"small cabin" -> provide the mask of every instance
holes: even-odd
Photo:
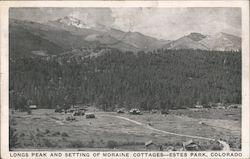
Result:
[[[135,115],[141,115],[142,114],[140,110],[135,108],[134,108],[130,110],[129,113]]]
[[[203,105],[195,105],[195,108],[201,109],[204,108]]]
[[[231,104],[233,105],[229,105],[228,108],[241,108],[241,105],[239,104]]]
[[[217,106],[216,109],[226,109],[226,107],[224,106]]]
[[[95,118],[95,114],[91,113],[87,114],[86,113],[86,117],[87,119],[91,118]]]
[[[71,108],[78,109],[79,109],[79,106],[78,105],[74,105],[72,106],[71,107]]]
[[[151,112],[153,114],[157,113],[159,111],[156,109],[152,109]]]
[[[165,110],[161,110],[161,114],[166,114],[164,115],[169,114],[169,110],[167,109],[163,109]]]
[[[119,109],[118,108],[117,113],[125,113],[125,110],[123,109]]]
[[[152,150],[159,151],[159,147],[155,144],[154,144],[152,140],[148,141],[145,143],[146,150]]]
[[[36,109],[39,108],[35,105],[31,105],[30,104],[29,109]]]
[[[200,145],[196,144],[198,143],[193,142],[193,140],[189,140],[189,141],[183,143],[183,149],[186,151],[201,151],[201,149]]]
[[[70,113],[74,113],[75,111],[75,109],[74,108],[71,108],[67,109],[67,112]]]

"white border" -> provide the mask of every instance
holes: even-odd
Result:
[[[9,7],[164,7],[168,8],[189,7],[240,7],[242,10],[242,152],[242,158],[246,159],[250,158],[249,149],[250,151],[249,133],[250,135],[249,128],[249,1],[2,1],[0,4],[0,51],[1,55],[0,57],[1,63],[0,67],[1,71],[1,125],[1,157],[4,159],[10,158],[9,153],[8,146],[9,148],[8,133],[9,129],[8,128],[9,119],[8,100],[9,96],[8,89],[9,91],[8,82],[9,72],[8,61],[9,63],[8,56],[8,20],[9,22],[8,11]],[[92,155],[95,152],[91,152]],[[212,152],[207,152],[208,154]]]

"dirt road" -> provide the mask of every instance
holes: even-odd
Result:
[[[101,115],[99,116],[108,117],[118,118],[121,119],[126,120],[135,124],[143,126],[151,130],[153,130],[164,134],[168,134],[182,137],[186,137],[191,138],[198,139],[207,140],[214,141],[217,139],[203,137],[199,136],[188,135],[175,133],[162,130],[158,129],[155,128],[146,124],[130,119],[125,117],[113,115]],[[228,143],[224,142],[225,141],[218,140],[219,143],[223,145],[223,147],[222,151],[230,151],[230,145],[229,147]]]

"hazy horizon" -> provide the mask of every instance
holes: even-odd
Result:
[[[51,20],[55,20],[67,16],[72,16],[79,19],[87,24],[94,24],[98,23],[117,29],[124,31],[139,32],[152,37],[159,38],[157,39],[173,40],[193,32],[198,32],[206,35],[210,35],[219,32],[224,32],[241,37],[241,8],[10,8],[10,18],[22,20],[26,20],[43,23]]]

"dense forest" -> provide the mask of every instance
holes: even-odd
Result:
[[[118,107],[124,107],[128,109],[134,107],[146,110],[155,108],[162,109],[166,109],[182,107],[192,107],[198,102],[205,105],[210,102],[233,103],[241,103],[241,52],[225,52],[213,51],[191,50],[157,50],[153,52],[140,52],[136,53],[130,52],[121,52],[115,49],[111,49],[102,55],[95,57],[60,58],[54,57],[43,58],[30,56],[19,58],[14,58],[10,54],[10,71],[9,76],[10,102],[10,106],[16,109],[20,109],[30,104],[38,105],[39,108],[55,108],[57,105],[67,107],[73,104],[89,104],[94,105],[106,111],[110,111]]]

